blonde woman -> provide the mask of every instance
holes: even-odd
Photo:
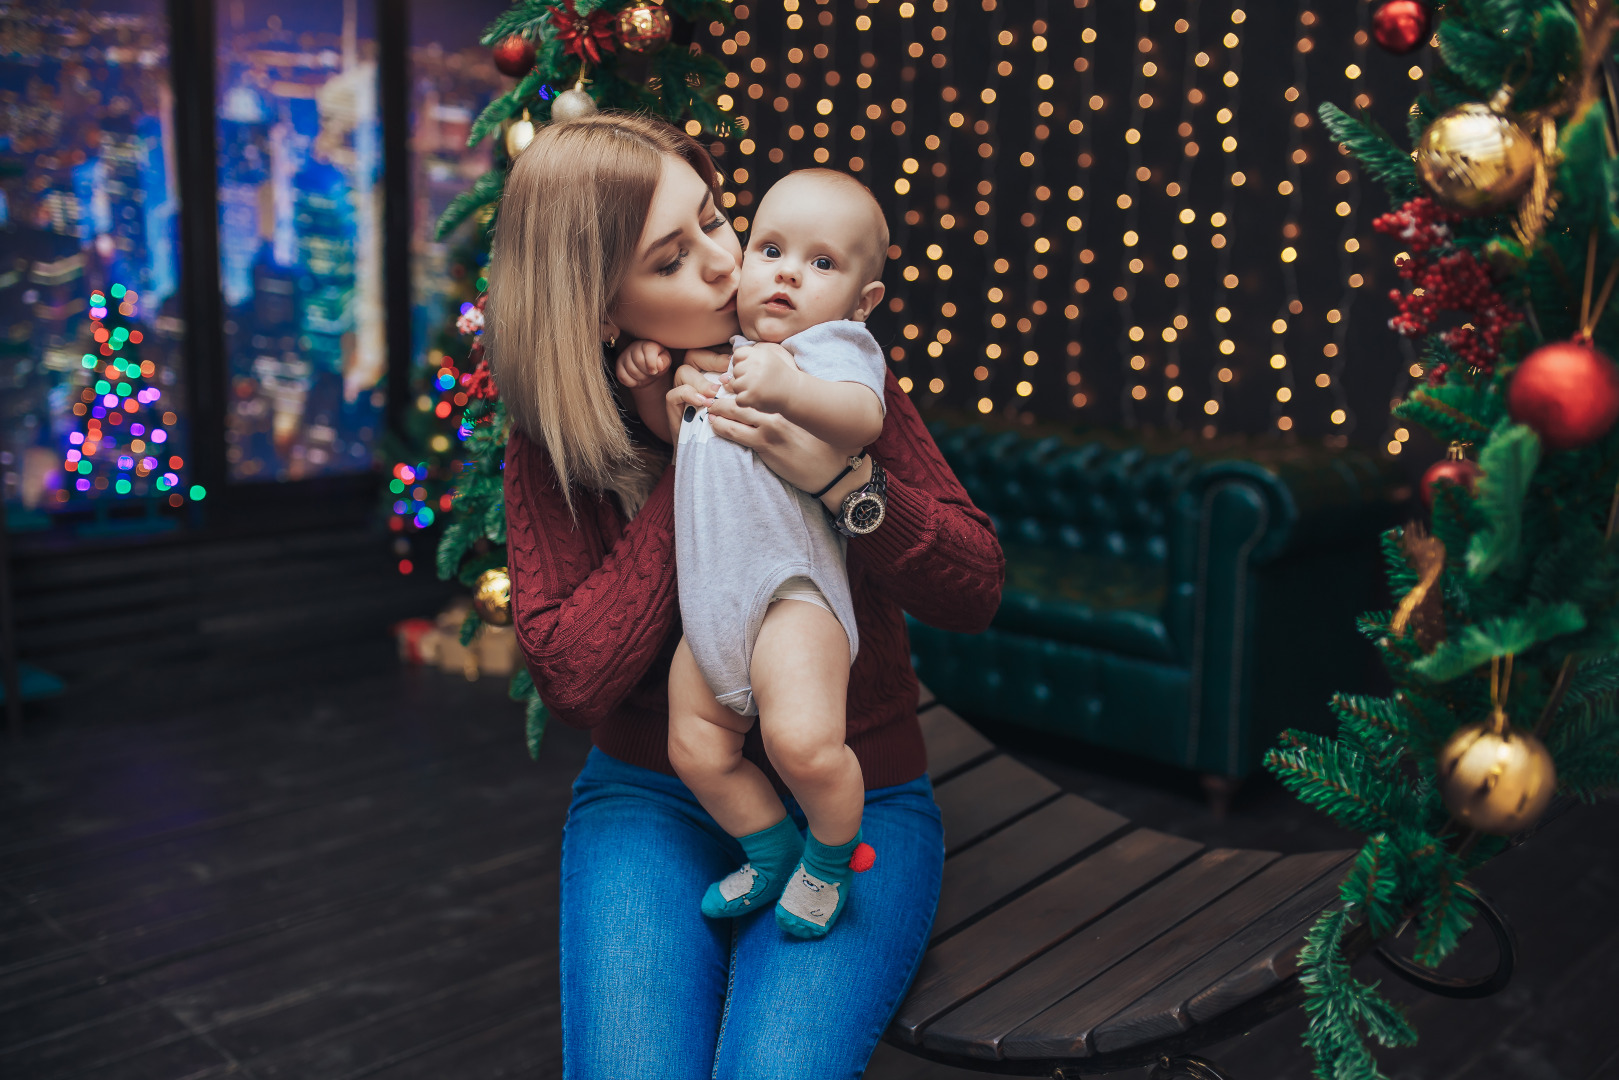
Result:
[[[709,397],[703,377],[681,366],[664,395],[672,431],[683,408],[708,405],[714,434],[753,448],[776,474],[841,513],[849,493],[886,502],[880,526],[848,544],[848,568],[862,648],[848,679],[846,740],[859,759],[866,786],[864,836],[882,854],[840,916],[839,933],[813,942],[785,936],[768,911],[722,922],[704,918],[697,903],[710,883],[737,869],[743,852],[674,775],[667,758],[667,679],[680,628],[676,597],[671,450],[639,423],[612,376],[612,343],[644,337],[680,352],[714,346],[734,335],[740,242],[717,206],[719,179],[707,152],[689,138],[652,119],[607,115],[544,128],[514,165],[500,209],[487,310],[494,373],[513,423],[504,472],[516,629],[539,692],[558,721],[590,730],[594,746],[576,783],[563,838],[560,947],[564,1074],[572,1080],[658,1075],[677,1078],[858,1077],[919,966],[935,909],[943,859],[942,830],[926,772],[903,611],[942,628],[972,632],[986,627],[998,604],[1004,560],[987,517],[973,506],[890,373],[883,431],[856,468],[827,488],[860,447],[830,447],[777,416]],[[768,763],[755,728],[746,755],[770,777],[800,830],[804,817]],[[715,515],[746,515],[747,505],[713,506]]]

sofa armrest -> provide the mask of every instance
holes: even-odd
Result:
[[[1163,617],[1171,638],[1191,668],[1192,705],[1185,765],[1205,771],[1240,774],[1248,757],[1241,718],[1248,715],[1257,663],[1254,641],[1258,579],[1268,565],[1314,553],[1368,544],[1392,519],[1403,479],[1398,472],[1354,451],[1333,453],[1312,448],[1282,447],[1253,460],[1214,460],[1196,471],[1178,493],[1172,511],[1168,586]]]

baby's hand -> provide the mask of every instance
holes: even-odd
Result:
[[[728,384],[739,405],[773,413],[785,412],[802,382],[802,374],[791,352],[779,344],[760,343],[736,349],[734,354],[733,375]]]
[[[672,355],[666,348],[656,342],[647,340],[637,340],[625,347],[618,356],[616,366],[616,376],[621,384],[632,390],[647,386],[669,369],[672,362]]]
[[[684,362],[702,371],[717,373],[727,372],[731,359],[731,351],[729,345],[714,349],[702,348],[690,349],[685,352]]]

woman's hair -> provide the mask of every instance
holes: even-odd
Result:
[[[512,423],[548,452],[569,510],[575,514],[571,484],[616,492],[630,516],[638,510],[658,477],[636,450],[622,417],[600,338],[600,322],[612,307],[637,249],[667,154],[689,163],[709,187],[718,189],[718,173],[706,150],[679,130],[650,117],[610,113],[544,126],[511,166],[502,196],[492,249],[486,315],[491,366]]]

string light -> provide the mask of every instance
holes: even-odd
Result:
[[[1354,103],[1365,106],[1367,0],[1358,3],[1354,57],[1324,49],[1344,37],[1300,0],[1288,46],[1294,63],[1244,72],[1247,11],[1234,4],[1201,12],[1197,1],[1135,3],[1128,19],[1093,0],[880,0],[786,0],[780,9],[738,4],[729,92],[751,124],[738,168],[727,168],[739,214],[785,171],[824,162],[860,175],[887,209],[891,234],[888,299],[874,325],[905,392],[975,411],[1019,417],[1094,411],[1098,384],[1107,390],[1102,421],[1192,427],[1209,436],[1268,414],[1272,430],[1329,435],[1341,446],[1355,426],[1345,377],[1350,309],[1360,287],[1357,181],[1328,148],[1304,91],[1307,61],[1317,79],[1344,71]],[[1093,383],[1085,344],[1116,319],[1123,376],[1115,398],[1108,371]],[[1251,81],[1260,100],[1282,97],[1287,137],[1244,129],[1243,92]],[[1327,272],[1336,274],[1335,305],[1313,300]],[[1094,169],[1098,136],[1123,171]],[[1280,199],[1280,238],[1261,223]],[[1337,263],[1323,259],[1328,232],[1336,234]],[[1281,152],[1275,168],[1255,155]],[[1337,230],[1310,223],[1336,217]]]

